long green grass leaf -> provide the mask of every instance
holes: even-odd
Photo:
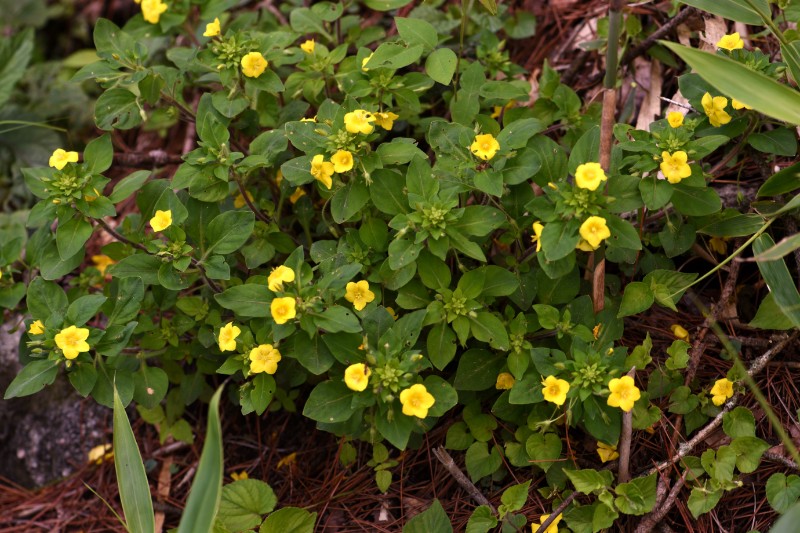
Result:
[[[155,522],[150,491],[144,466],[128,417],[115,386],[114,387],[113,428],[113,443],[115,467],[121,502],[128,529],[132,533],[155,533]]]
[[[759,261],[757,265],[769,288],[775,301],[782,311],[792,322],[796,327],[800,327],[800,294],[784,260],[780,259],[773,261]],[[754,255],[759,256],[776,245],[773,240],[768,234],[762,234],[753,244]]]
[[[726,57],[663,41],[659,42],[680,56],[688,65],[723,95],[734,98],[771,117],[796,125],[800,124],[800,92],[793,89]]]
[[[743,0],[681,0],[681,2],[724,18],[753,25],[762,25],[762,13],[765,14],[769,13],[769,5],[767,0],[756,0],[754,3],[756,9]]]
[[[774,246],[756,255],[749,260],[753,261],[774,261],[782,258],[800,247],[800,233],[786,237]]]
[[[223,459],[222,434],[219,413],[219,402],[223,387],[220,387],[213,396],[209,406],[208,422],[205,441],[197,470],[178,529],[178,533],[211,533],[221,499],[223,472]]]

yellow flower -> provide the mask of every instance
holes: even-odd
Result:
[[[667,114],[667,120],[669,124],[672,128],[677,128],[683,125],[684,120],[684,116],[681,112],[674,111]]]
[[[389,111],[385,112],[379,112],[374,114],[375,118],[375,124],[379,126],[388,131],[392,129],[395,120],[399,119],[399,115]]]
[[[542,382],[542,393],[546,401],[553,403],[559,406],[563,405],[570,387],[569,383],[565,380],[556,378],[555,376],[549,375]]]
[[[513,375],[507,372],[501,372],[497,377],[496,384],[495,386],[497,390],[508,390],[512,388],[515,383],[515,379]]]
[[[49,166],[58,169],[56,170],[61,170],[65,167],[67,163],[74,163],[78,161],[79,156],[78,152],[72,151],[68,152],[60,148],[54,151],[49,160]]]
[[[280,185],[283,179],[283,175],[281,170],[279,169],[278,169],[275,176],[275,181],[276,185]]]
[[[247,204],[247,200],[253,203],[254,197],[249,191],[245,191],[246,197],[240,192],[234,199],[233,206],[238,209],[243,207]]]
[[[73,325],[61,330],[55,337],[55,342],[58,348],[61,349],[66,359],[74,359],[82,352],[88,352],[90,347],[86,340],[89,336],[90,332],[87,328],[78,328]]]
[[[670,330],[671,330],[676,339],[682,340],[686,342],[690,342],[690,336],[688,331],[679,324],[674,324],[670,326]]]
[[[162,3],[161,0],[141,0],[141,8],[144,20],[152,24],[156,24],[159,22],[161,14],[165,12],[168,8],[167,4]]]
[[[233,325],[233,321],[228,323],[219,330],[218,341],[218,345],[221,352],[228,351],[236,351],[236,339],[240,334],[242,330],[238,327]]]
[[[543,533],[558,533],[558,523],[562,520],[562,516],[560,513],[553,522],[551,522],[547,529]],[[532,532],[535,533],[539,528],[550,516],[550,514],[545,514],[539,517],[539,524],[531,524]]]
[[[373,56],[374,53],[371,53],[363,59],[362,60],[361,64],[361,68],[363,72],[367,72],[371,69],[365,67],[365,66],[370,60]]]
[[[597,189],[601,183],[607,180],[607,178],[603,169],[599,163],[590,162],[578,166],[575,175],[575,182],[578,187],[593,191]]]
[[[249,479],[247,472],[243,470],[244,471],[238,472],[240,473],[234,472],[231,473],[231,478],[235,481],[244,480]]]
[[[609,238],[611,234],[604,218],[597,216],[590,216],[580,227],[579,231],[580,235],[592,249],[597,249],[604,240]]]
[[[477,157],[486,161],[492,159],[500,148],[500,143],[490,134],[485,134],[481,135],[477,135],[470,147],[470,151]]]
[[[267,61],[260,52],[250,52],[244,56],[241,60],[242,71],[245,76],[255,78],[259,77],[265,70],[268,65]]]
[[[344,374],[344,381],[348,388],[354,391],[359,392],[364,391],[367,387],[372,372],[369,367],[362,363],[356,363],[347,367]]]
[[[273,299],[270,307],[271,311],[271,315],[276,324],[283,324],[296,317],[296,300],[292,297],[282,297]]]
[[[683,179],[688,177],[692,174],[690,166],[687,164],[688,158],[686,151],[680,150],[671,155],[667,151],[662,152],[662,162],[659,167],[664,175],[671,184],[677,184]]]
[[[250,372],[254,374],[264,372],[268,374],[273,374],[276,372],[278,363],[281,359],[281,355],[278,349],[269,344],[261,344],[251,350],[249,354],[250,366]]]
[[[283,290],[283,283],[285,282],[289,283],[295,281],[295,274],[294,270],[288,267],[281,265],[271,271],[268,277],[268,287],[271,291],[276,292]]]
[[[358,109],[356,110],[345,114],[344,119],[346,129],[349,133],[358,134],[356,133],[366,134],[373,133],[374,127],[371,123],[376,120],[375,116],[371,113],[362,109]]]
[[[724,110],[728,102],[727,98],[720,96],[712,97],[709,93],[705,93],[701,101],[705,114],[708,116],[710,124],[715,127],[719,127],[730,122],[731,116]]]
[[[351,152],[344,150],[338,150],[331,158],[331,163],[333,163],[335,173],[341,173],[346,172],[352,169],[354,164],[353,159]]]
[[[600,458],[603,463],[611,461],[618,458],[619,454],[615,445],[608,444],[598,441],[597,444],[597,452]]]
[[[327,189],[331,189],[332,185],[332,179],[331,177],[334,172],[334,163],[324,161],[323,155],[317,155],[312,158],[310,173],[316,180],[321,182]]]
[[[398,316],[392,307],[385,307],[386,310],[395,321],[398,319]]]
[[[744,41],[740,38],[740,34],[738,32],[732,33],[734,34],[725,35],[716,43],[716,47],[732,51],[736,49],[742,49],[744,46]]]
[[[369,284],[365,279],[358,282],[348,282],[346,288],[345,299],[353,304],[355,309],[359,311],[363,310],[366,305],[374,300],[375,296],[373,292],[369,290]]]
[[[116,263],[117,262],[106,255],[93,255],[91,258],[96,267],[101,275],[105,275],[107,267]]]
[[[591,252],[595,250],[596,248],[591,246],[585,239],[581,238],[576,246],[576,249],[586,252]]]
[[[302,188],[298,187],[297,188],[289,198],[290,202],[294,205],[300,198],[306,194],[304,190]]]
[[[300,119],[300,122],[312,122],[316,123],[316,114],[314,117],[308,118],[304,118]]]
[[[277,469],[280,469],[284,467],[290,467],[296,463],[297,452],[293,452],[280,459],[277,464]]]
[[[88,453],[87,459],[89,463],[94,463],[98,465],[102,464],[103,461],[111,459],[113,456],[113,447],[111,443],[106,443],[93,447]]]
[[[713,405],[720,406],[725,403],[725,401],[733,396],[733,383],[725,377],[716,381],[710,392],[712,396]]]
[[[494,106],[493,111],[490,116],[494,119],[500,118],[500,117],[504,112],[513,108],[516,102],[515,100],[511,100],[504,106]]]
[[[205,31],[203,34],[204,37],[213,37],[219,35],[221,31],[220,22],[219,18],[215,18],[213,22],[207,24]]]
[[[29,328],[28,333],[34,335],[39,335],[43,333],[45,329],[41,320],[36,320],[31,324]]]
[[[712,250],[716,253],[722,255],[727,254],[727,243],[724,238],[716,237],[712,237],[709,241],[709,245]]]
[[[752,107],[745,104],[735,99],[731,99],[731,103],[732,107],[736,110],[746,109],[747,110],[752,110]]]
[[[532,242],[536,244],[536,250],[537,252],[541,251],[541,237],[544,227],[542,223],[538,221],[532,224],[532,227],[534,234],[531,238]]]
[[[315,43],[314,39],[309,39],[311,40],[307,40],[300,45],[300,47],[305,53],[310,54],[314,53],[315,49]]]
[[[402,405],[402,413],[408,416],[415,416],[423,419],[428,416],[428,410],[435,404],[435,398],[429,393],[424,385],[420,384],[416,384],[400,392],[400,401]]]
[[[154,231],[158,232],[162,231],[167,228],[172,224],[172,215],[171,210],[161,211],[163,210],[157,210],[154,215],[150,220],[150,225]]]
[[[607,404],[612,407],[620,407],[623,411],[628,412],[633,408],[635,401],[639,400],[641,396],[640,391],[635,385],[632,377],[626,375],[620,378],[611,379],[608,386],[611,393],[607,400]]]

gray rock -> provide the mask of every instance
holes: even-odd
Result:
[[[85,399],[76,393],[63,372],[52,385],[32,396],[0,401],[0,475],[26,487],[41,486],[69,475],[87,462],[87,454],[94,446],[111,442],[112,414],[110,410],[97,404],[91,398]],[[20,316],[12,316],[0,326],[0,392],[4,392],[21,368],[18,353],[20,340],[24,341]]]

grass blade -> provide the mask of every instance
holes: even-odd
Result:
[[[800,294],[784,260],[780,259],[773,261],[759,261],[757,265],[769,288],[776,303],[796,327],[800,327]],[[762,234],[753,244],[754,255],[759,256],[776,245],[773,240],[768,234]]]
[[[126,412],[123,406],[116,388],[114,388],[113,429],[113,438],[114,460],[121,502],[128,529],[133,533],[155,533],[155,522],[150,491],[143,462]]]
[[[740,101],[760,112],[776,119],[796,125],[800,124],[800,92],[793,89],[726,57],[664,41],[658,41],[674,52],[696,72],[722,94]]]
[[[207,533],[211,532],[221,499],[223,472],[223,462],[222,433],[218,407],[223,387],[220,387],[213,396],[209,406],[208,422],[205,441],[197,470],[178,529],[178,533]]]

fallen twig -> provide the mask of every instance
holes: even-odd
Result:
[[[491,503],[469,479],[464,474],[455,463],[453,459],[443,447],[440,446],[433,449],[433,452],[436,457],[463,489],[467,491],[472,498],[479,504],[488,506],[494,514],[498,513],[496,509]]]

